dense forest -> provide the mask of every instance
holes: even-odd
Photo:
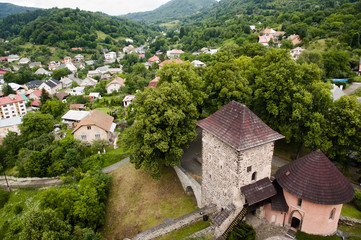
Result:
[[[144,22],[149,23],[158,23],[156,24],[168,22],[180,18],[184,18],[197,12],[205,8],[207,8],[216,3],[216,0],[171,0],[158,8],[152,11],[133,13],[127,14],[124,16],[130,19]]]
[[[0,3],[0,19],[1,19],[9,15],[15,14],[21,12],[36,10],[37,8],[30,7],[18,6],[13,4],[7,3]]]

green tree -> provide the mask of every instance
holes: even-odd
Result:
[[[192,95],[183,88],[180,83],[164,83],[158,88],[148,88],[143,92],[139,92],[133,106],[136,112],[136,121],[132,127],[128,128],[124,137],[124,142],[131,154],[131,161],[137,169],[143,167],[150,171],[152,178],[160,178],[160,167],[164,164],[168,166],[174,166],[179,164],[179,159],[183,153],[182,146],[192,140],[196,137],[195,128],[195,123],[198,116],[196,108],[192,101]]]
[[[51,100],[47,100],[42,106],[41,109],[41,113],[46,114],[51,114],[54,118],[58,118],[59,117],[63,114],[65,110],[66,104],[61,101],[62,100],[56,99],[55,98]]]
[[[235,227],[229,234],[227,237],[227,240],[255,240],[256,236],[256,233],[252,226],[244,222],[242,222],[235,226]]]
[[[57,69],[53,71],[52,76],[54,79],[59,80],[63,77],[67,76],[67,75],[71,74],[71,71],[70,70],[66,68],[61,68],[63,69]]]
[[[49,165],[49,161],[48,161],[44,152],[36,151],[32,151],[25,163],[24,166],[25,173],[30,177],[43,177],[47,175],[47,168]]]
[[[48,114],[43,114],[35,112],[29,112],[22,118],[22,122],[19,126],[20,131],[24,138],[24,139],[29,140],[38,137],[44,133],[48,133],[52,131],[54,127],[54,123],[55,123],[52,115]]]
[[[50,100],[51,99],[48,92],[43,88],[41,92],[40,99],[41,106],[42,106],[48,101],[46,100]]]
[[[4,96],[7,96],[11,94],[16,94],[16,93],[9,84],[4,84],[3,87],[2,91]]]
[[[360,46],[360,35],[359,33],[355,33],[352,38],[351,45],[352,48],[359,48]]]

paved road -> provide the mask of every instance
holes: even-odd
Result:
[[[361,83],[359,82],[353,82],[355,83],[351,83],[353,84],[346,89],[342,91],[344,92],[344,93],[348,95],[352,94],[354,91],[361,87]]]
[[[122,160],[121,161],[109,166],[102,169],[102,170],[104,173],[108,173],[115,170],[120,167],[128,163],[129,163],[129,158],[129,157]]]

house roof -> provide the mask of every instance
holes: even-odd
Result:
[[[78,84],[82,87],[87,86],[92,86],[96,85],[98,81],[89,77],[86,78],[80,82],[82,83]]]
[[[43,64],[40,62],[32,62],[28,65],[31,66],[39,66]]]
[[[106,85],[106,88],[113,84],[119,84],[124,87],[125,85],[125,79],[120,78],[120,77],[117,76],[113,79],[115,80],[113,80]]]
[[[160,67],[164,67],[162,66],[166,63],[183,63],[183,61],[179,59],[168,59],[164,61],[159,64]]]
[[[83,111],[73,110],[69,110],[66,114],[62,116],[62,119],[65,120],[80,121],[84,118],[90,114],[90,111]]]
[[[36,70],[35,74],[49,74],[49,72],[43,68],[40,68]]]
[[[44,82],[45,84],[51,88],[53,88],[60,84],[61,83],[57,80],[52,78],[53,79],[50,79]]]
[[[1,119],[0,122],[0,128],[12,126],[21,124],[22,122],[22,117],[18,116],[18,117],[9,118]]]
[[[39,98],[40,98],[42,91],[41,89],[34,91],[30,94],[33,94]]]
[[[276,195],[277,191],[268,177],[267,177],[260,180],[242,187],[241,188],[242,193],[244,194],[248,204],[252,205]]]
[[[156,87],[158,82],[160,78],[161,77],[156,77],[156,78],[150,81],[147,87]]]
[[[243,104],[233,101],[228,104],[205,119],[197,122],[196,124],[204,130],[214,135],[222,141],[238,151],[244,150],[265,144],[284,138],[284,136],[278,133],[265,124],[262,120]]]
[[[124,102],[132,101],[137,97],[134,95],[128,95],[124,97],[123,102],[126,101]]]
[[[31,102],[31,106],[39,107],[41,102],[40,103],[40,99],[36,99]]]
[[[277,193],[275,196],[271,197],[271,209],[275,211],[286,212],[288,211],[289,207],[285,199],[282,187],[278,184],[277,180],[274,180],[272,183],[277,192]]]
[[[85,107],[85,105],[83,104],[70,104],[69,107],[69,109],[80,109]]]
[[[159,60],[159,57],[154,55],[155,56],[153,56],[147,60],[150,62],[154,62]]]
[[[62,100],[68,96],[68,92],[67,94],[64,90],[63,92],[60,92],[56,93],[56,95],[59,100]]]
[[[25,100],[22,96],[18,94],[19,95],[14,95],[10,97],[11,96],[1,97],[0,100],[0,105],[3,105],[13,103],[25,101]]]
[[[102,111],[96,110],[94,110],[90,112],[90,114],[83,118],[79,123],[72,133],[73,134],[79,129],[83,126],[96,126],[106,131],[110,131],[112,126],[113,120],[114,118],[111,116],[107,114]]]
[[[284,190],[297,197],[310,202],[318,204],[331,205],[342,204],[351,201],[354,195],[354,190],[350,183],[328,158],[323,153],[321,150],[317,150],[283,167],[277,171],[276,176],[277,181]]]
[[[272,39],[274,38],[271,36],[259,36],[259,43],[267,43]]]
[[[169,52],[172,54],[182,54],[185,52],[183,51],[178,49],[174,49]]]

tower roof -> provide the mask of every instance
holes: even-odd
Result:
[[[196,123],[201,128],[214,135],[222,141],[238,151],[244,150],[258,146],[284,138],[284,136],[273,130],[268,126],[257,116],[249,109],[244,104],[233,101],[228,104],[208,117]]]
[[[342,204],[351,201],[354,195],[354,190],[350,183],[328,158],[324,155],[322,151],[317,150],[285,166],[277,171],[276,178],[280,186],[289,193],[297,197],[308,201],[314,203],[328,205]]]

